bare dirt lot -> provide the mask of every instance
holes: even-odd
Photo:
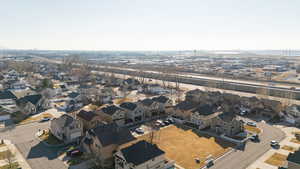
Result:
[[[204,135],[199,135],[189,129],[187,130],[172,125],[159,130],[155,132],[153,137],[149,134],[138,137],[138,140],[148,140],[150,143],[152,137],[153,143],[157,144],[162,150],[166,152],[166,157],[172,160],[176,160],[174,162],[184,168],[193,169],[199,168],[205,165],[205,161],[208,156],[215,158],[219,157],[231,149],[234,145],[223,140],[208,136]],[[195,158],[200,159],[201,163],[196,163]],[[129,144],[123,145],[128,146]]]

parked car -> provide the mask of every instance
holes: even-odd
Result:
[[[44,117],[44,118],[39,121],[41,122],[45,122],[50,120],[52,119],[48,117]]]
[[[144,134],[144,130],[142,128],[138,128],[134,130],[136,131],[135,132],[139,134]]]
[[[273,139],[270,143],[271,147],[275,148],[279,148],[280,146],[278,142],[274,140]]]
[[[243,116],[247,114],[249,112],[245,110],[241,110],[243,111],[240,111],[240,115]]]
[[[173,122],[175,121],[171,118],[168,118],[167,121],[171,124],[175,123]]]
[[[214,165],[214,161],[211,159],[209,160],[207,160],[206,163],[206,167],[209,168],[213,166]]]
[[[250,137],[250,140],[254,142],[260,142],[259,136],[258,135],[254,135]]]
[[[256,127],[257,126],[255,122],[247,122],[247,125],[250,126]]]
[[[164,123],[166,126],[172,124],[167,120],[165,120]]]
[[[84,153],[82,152],[78,149],[75,149],[67,151],[67,156],[74,157],[80,156]]]

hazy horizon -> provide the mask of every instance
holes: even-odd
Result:
[[[299,49],[300,25],[298,21],[300,1],[293,0],[289,1],[271,0],[262,1],[258,0],[247,1],[231,0],[224,1],[210,0],[198,1],[194,0],[182,1],[177,0],[151,1],[142,0],[122,1],[115,0],[107,1],[76,1],[60,0],[46,1],[29,0],[25,1],[4,1],[0,7],[0,18],[1,22],[0,37],[0,48],[19,49],[60,50],[77,50],[150,51],[180,50],[268,50]]]

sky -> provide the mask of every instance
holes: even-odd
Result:
[[[207,50],[280,49],[300,49],[300,0],[294,0],[1,0],[0,7],[0,48],[21,49],[95,50],[199,50],[203,49]]]

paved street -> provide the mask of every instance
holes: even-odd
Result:
[[[224,157],[216,161],[215,165],[210,169],[244,169],[255,161],[272,147],[270,147],[270,142],[271,140],[275,140],[279,141],[283,139],[286,135],[279,129],[269,125],[262,122],[261,121],[258,125],[263,131],[263,132],[260,136],[261,142],[258,143],[248,142],[245,148],[246,149],[242,151],[240,150],[235,151]]]
[[[63,164],[63,162],[58,159],[57,158],[57,153],[54,149],[46,147],[45,145],[41,143],[36,139],[34,135],[39,129],[43,130],[49,128],[50,123],[48,122],[43,123],[39,123],[35,122],[37,123],[32,123],[30,124],[12,127],[8,129],[0,130],[0,138],[3,139],[11,140],[17,147],[32,168],[33,169],[64,169],[68,168]]]

